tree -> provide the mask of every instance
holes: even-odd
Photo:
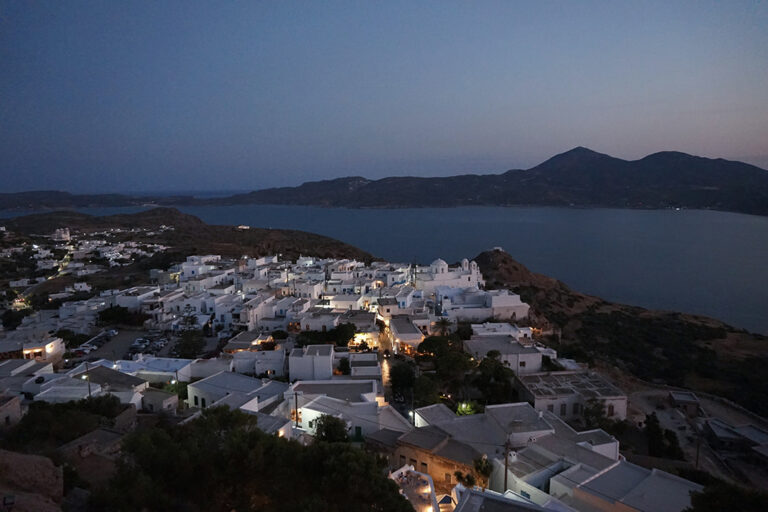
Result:
[[[476,414],[479,410],[479,407],[477,403],[473,401],[467,401],[463,402],[459,402],[456,413],[459,416],[467,416]]]
[[[605,414],[605,407],[603,402],[595,398],[591,398],[586,402],[582,411],[582,415],[586,426],[589,429],[600,428],[604,428],[606,425],[607,418]]]
[[[483,454],[480,458],[474,460],[473,463],[474,468],[474,472],[477,478],[480,482],[483,489],[487,488],[489,479],[493,469],[492,462],[488,459],[487,455]]]
[[[446,336],[449,334],[451,323],[447,318],[441,316],[435,323],[436,327],[441,336]]]
[[[472,379],[473,383],[486,399],[487,403],[491,404],[506,403],[514,401],[515,395],[514,388],[512,384],[513,372],[502,363],[500,359],[500,355],[498,351],[490,351],[480,363],[477,368]]]
[[[434,404],[440,402],[439,388],[433,379],[426,375],[421,375],[415,379],[413,391],[414,393],[414,400],[417,406],[421,407]]]
[[[417,350],[420,354],[438,358],[445,356],[450,349],[450,344],[449,339],[443,336],[430,336],[426,338],[418,345]]]
[[[109,426],[117,415],[125,409],[115,395],[103,395],[78,401],[56,404],[39,401],[32,402],[27,413],[22,418],[20,422],[13,427],[5,434],[2,445],[9,449],[41,452],[61,445],[94,430],[100,426]]]
[[[393,392],[403,394],[412,389],[415,382],[415,375],[413,367],[411,364],[404,362],[398,362],[391,367],[390,374],[390,381]]]
[[[649,455],[656,457],[662,457],[678,459],[683,459],[683,453],[679,445],[679,441],[675,432],[661,427],[658,418],[654,412],[646,418],[645,427],[645,433],[647,438]]]
[[[87,335],[83,334],[79,334],[67,329],[61,329],[54,334],[61,338],[64,342],[66,347],[70,349],[81,345],[91,338]]]
[[[351,369],[349,359],[346,357],[344,357],[340,359],[339,364],[339,371],[344,375],[348,375],[351,373]]]
[[[141,326],[149,318],[147,315],[137,312],[132,312],[125,307],[117,306],[112,306],[98,313],[99,323],[108,325],[113,324],[124,325]]]
[[[279,330],[272,331],[272,337],[276,340],[284,340],[288,338],[288,334],[286,331],[277,329]]]
[[[455,471],[454,474],[458,482],[467,488],[471,488],[475,486],[476,480],[472,473],[463,473],[460,471]]]
[[[22,322],[23,318],[32,313],[31,309],[14,310],[10,309],[4,312],[2,316],[2,324],[4,329],[9,330],[13,330],[17,328]]]
[[[308,446],[259,431],[256,417],[224,407],[206,408],[198,419],[176,426],[164,423],[127,435],[122,446],[123,457],[113,478],[102,488],[95,490],[91,504],[94,511],[181,510],[192,512],[213,511],[314,512],[413,511],[408,502],[399,494],[397,485],[386,477],[386,469],[377,458],[347,443],[316,442]]]
[[[315,420],[315,440],[334,443],[337,442],[345,442],[349,440],[346,423],[341,419],[330,415],[324,414]]]
[[[449,385],[462,383],[467,372],[472,368],[472,364],[467,353],[451,351],[436,360],[436,366],[437,374],[441,380]]]
[[[183,332],[180,338],[176,343],[175,347],[178,354],[178,357],[186,359],[193,359],[198,357],[205,347],[205,341],[201,331],[195,330],[189,330]]]

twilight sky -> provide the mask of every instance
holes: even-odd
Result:
[[[768,169],[768,1],[553,2],[273,1],[210,2],[0,1],[0,192],[53,189],[77,192],[253,189],[339,176],[444,175],[526,168],[578,145],[632,160],[663,149],[742,160]]]

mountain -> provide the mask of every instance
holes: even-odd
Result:
[[[768,216],[768,171],[741,162],[704,158],[677,152],[660,152],[635,161],[622,160],[578,146],[527,170],[511,170],[501,174],[470,174],[446,177],[393,177],[371,180],[358,176],[308,182],[296,187],[271,188],[226,197],[205,199],[186,196],[170,197],[141,197],[117,195],[74,195],[63,192],[29,192],[17,194],[0,194],[0,209],[78,208],[87,206],[198,205],[277,204],[362,208],[445,207],[477,205],[494,206],[563,206],[629,208],[671,208],[710,209]]]
[[[223,204],[254,203],[357,207],[439,207],[477,205],[513,206],[521,205],[633,208],[667,208],[674,207],[721,210],[768,215],[768,171],[744,163],[693,156],[677,152],[660,152],[635,161],[627,161],[579,147],[553,157],[537,166],[527,170],[511,170],[502,174],[474,175],[429,178],[409,177],[393,177],[376,180],[354,177],[305,183],[301,186],[267,189],[218,200]]]

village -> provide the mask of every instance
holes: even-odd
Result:
[[[623,390],[606,371],[557,354],[557,332],[511,289],[488,289],[476,262],[465,259],[452,266],[438,258],[429,265],[300,257],[292,261],[278,255],[230,259],[215,255],[193,255],[166,268],[147,268],[146,282],[134,286],[94,289],[87,277],[167,250],[160,243],[109,241],[115,231],[80,236],[58,228],[47,245],[8,247],[0,255],[10,261],[26,253],[37,265],[32,275],[16,275],[6,266],[5,329],[0,332],[0,428],[7,432],[23,424],[24,415],[37,404],[68,404],[110,396],[120,406],[109,422],[55,447],[58,454],[86,481],[103,482],[115,469],[125,435],[161,419],[177,425],[192,423],[209,409],[223,407],[253,416],[260,431],[310,446],[317,439],[347,441],[385,461],[389,477],[418,512],[492,510],[625,511],[682,511],[691,504],[690,493],[704,490],[694,477],[701,470],[726,479],[749,473],[758,486],[768,455],[768,432],[760,418],[745,411],[729,418],[726,405],[681,389],[636,392]],[[48,294],[48,308],[37,307],[29,298],[36,287],[65,274],[75,279],[65,291]],[[173,228],[163,226],[142,234],[149,237]],[[3,490],[11,501],[22,498]]]

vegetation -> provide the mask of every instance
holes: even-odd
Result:
[[[493,468],[491,461],[487,459],[487,455],[483,455],[473,461],[473,469],[471,473],[463,473],[457,470],[454,474],[458,482],[468,488],[474,487],[479,482],[480,486],[484,489],[486,488]]]
[[[413,390],[416,378],[413,364],[405,362],[397,362],[392,367],[390,371],[390,380],[392,389],[394,393],[404,394]]]
[[[717,512],[728,511],[751,512],[763,512],[768,509],[768,494],[763,492],[738,486],[721,481],[716,482],[706,486],[702,492],[694,492],[691,496],[691,506],[683,512]]]
[[[90,339],[89,335],[76,333],[70,330],[66,329],[61,329],[56,332],[56,336],[60,337],[64,342],[66,347],[69,349],[80,346],[81,345]]]
[[[386,477],[386,470],[376,458],[348,444],[320,442],[305,447],[296,442],[266,434],[256,429],[256,417],[223,408],[207,408],[201,417],[187,424],[175,427],[162,425],[129,435],[123,444],[124,457],[108,486],[94,495],[92,505],[95,510],[126,511],[140,510],[225,511],[301,512],[372,511],[412,511],[410,505],[398,492],[397,485]]]
[[[112,395],[104,395],[61,404],[55,404],[39,401],[32,402],[26,415],[22,417],[21,421],[8,431],[2,443],[5,448],[12,450],[41,452],[60,446],[102,426],[110,426],[117,415],[124,410],[118,398]]]
[[[188,359],[193,359],[199,357],[205,347],[205,340],[202,331],[196,330],[189,330],[182,333],[180,339],[176,342],[175,347],[176,352],[179,358]]]
[[[279,330],[274,330],[271,334],[274,339],[277,340],[283,340],[287,339],[289,335],[286,331],[278,329]]]
[[[654,412],[646,418],[645,427],[645,431],[648,442],[648,449],[649,455],[656,457],[662,457],[683,460],[684,456],[675,432],[670,430],[661,428],[658,418]]]
[[[341,419],[330,415],[324,414],[317,419],[315,425],[315,441],[332,442],[330,443],[341,442],[347,442],[349,439],[346,423]]]
[[[2,315],[2,325],[5,330],[15,330],[22,322],[23,318],[27,316],[32,313],[32,309],[28,309],[14,310],[10,309],[5,311]]]
[[[356,331],[355,324],[347,323],[326,331],[303,331],[297,337],[296,341],[299,346],[315,344],[333,344],[337,346],[346,347],[353,338]]]
[[[133,312],[124,307],[118,306],[112,306],[98,313],[99,323],[103,325],[119,325],[142,326],[149,317],[147,315],[137,312]]]
[[[340,359],[339,364],[339,370],[342,374],[343,375],[348,375],[351,373],[351,369],[349,359],[346,357],[344,357]]]

